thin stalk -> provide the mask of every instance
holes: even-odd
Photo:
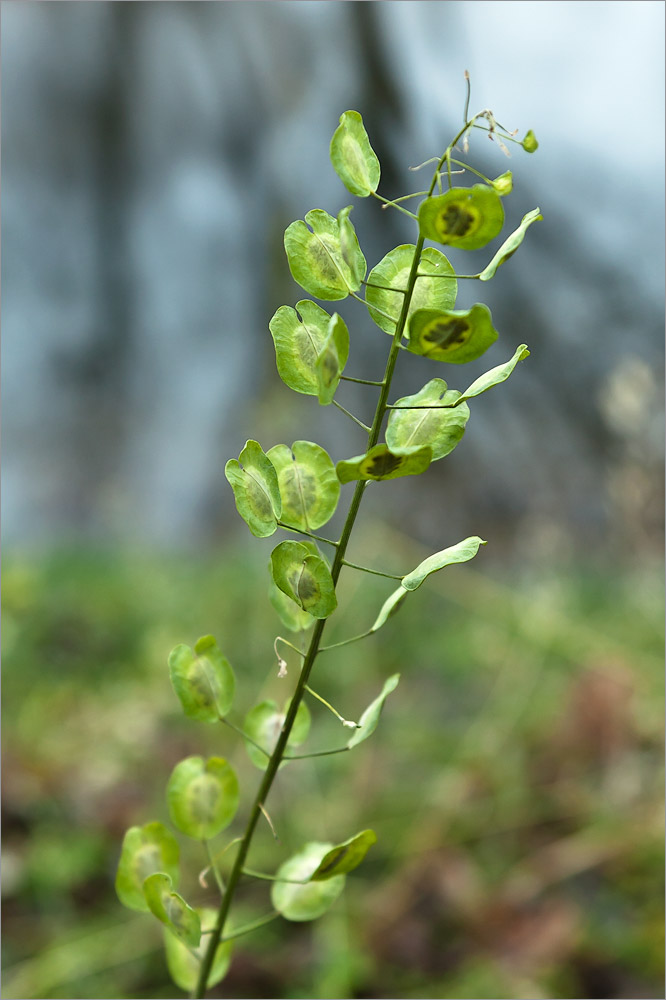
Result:
[[[513,138],[511,133],[509,133],[505,130],[503,130],[505,134],[500,137],[494,129],[487,128],[481,125],[473,124],[469,126],[484,131],[490,135],[495,135],[499,141],[499,139],[517,144],[522,146],[522,141]]]
[[[367,288],[374,288],[391,292],[399,294],[405,294],[405,290],[403,289],[383,285],[373,282],[369,282],[363,279],[362,284]]]
[[[251,809],[244,834],[227,880],[227,887],[219,909],[217,920],[201,963],[195,996],[199,1000],[204,997],[214,957],[247,857],[258,821],[280,765],[285,756],[286,747],[316,659],[327,619],[318,619],[314,627],[309,646],[280,734],[269,760]],[[391,383],[414,289],[425,238],[419,234],[415,248],[400,315],[397,322],[386,364],[381,390],[368,440],[368,450],[377,444],[386,410]],[[362,480],[356,484],[331,569],[331,577],[335,588],[342,568],[343,561],[367,483]],[[467,122],[440,159],[427,196],[432,196],[438,174],[449,151],[469,127],[472,122]]]
[[[342,564],[350,568],[378,576],[396,580],[402,580],[402,576],[388,573],[355,564],[344,559]],[[389,408],[388,404],[386,408]],[[396,408],[391,406],[390,408]]]
[[[273,912],[265,916],[240,927],[235,931],[225,936],[222,940],[225,942],[244,935],[274,920],[281,915],[278,910]]]
[[[279,656],[277,649],[277,641],[281,642],[296,652],[301,656],[305,656],[304,652],[292,643],[281,636],[277,636],[274,641],[274,649],[277,659]]]
[[[349,638],[345,640],[328,645],[320,647],[320,653],[341,647],[361,640],[374,633],[372,629],[361,634]]]
[[[287,530],[300,534],[306,535],[314,539],[336,547],[339,543],[307,530],[301,529],[278,520],[277,524],[281,527]]]
[[[457,274],[433,274],[429,272],[420,272],[416,277],[441,278],[446,278],[450,280],[451,278],[460,279],[480,279],[480,273],[471,275]]]
[[[375,312],[388,320],[392,323],[396,323],[396,317],[390,315],[376,306],[368,302],[367,299],[360,296],[356,292],[351,292],[350,295],[369,309],[371,309]],[[393,292],[400,293],[404,290],[401,289],[392,289]]]
[[[359,426],[363,429],[368,433],[370,432],[371,428],[353,414],[343,406],[334,399],[332,401],[335,406],[342,412],[355,422]]]
[[[429,158],[421,163],[415,166],[409,166],[408,169],[410,171],[417,171],[421,169],[425,166],[429,164],[438,160],[438,157],[434,156]]]
[[[417,197],[421,197],[427,195],[427,191],[423,190],[425,191],[414,192],[397,198],[390,201],[383,199],[387,205],[396,205],[404,201]]]
[[[462,167],[472,173],[484,180],[487,184],[492,185],[492,181],[487,177],[479,171],[468,164],[457,160],[452,158],[450,162]]]
[[[402,206],[379,195],[375,192],[372,192],[375,198],[384,203],[382,207],[393,207],[404,214],[415,220],[417,219],[417,216]]]
[[[447,151],[448,155],[446,157],[446,166],[447,178],[450,190],[453,186],[452,172],[451,167],[451,163],[450,150]],[[438,175],[438,181],[439,179],[439,173]]]
[[[251,810],[243,838],[227,881],[227,890],[222,900],[216,923],[207,946],[200,968],[195,997],[200,998],[204,997],[215,952],[221,937],[238,882],[242,873],[255,829],[262,812],[264,801],[267,797],[284,754],[285,749],[297,711],[302,699],[306,682],[317,655],[318,648],[325,625],[325,619],[320,619],[315,626],[303,668],[282,729],[273,752],[270,757]]]
[[[268,824],[274,838],[277,842],[280,839],[277,833],[274,825],[269,813],[260,802],[259,807],[261,813]]]
[[[331,704],[308,685],[306,685],[306,691],[321,703],[345,726],[351,728],[360,728],[360,725],[353,721],[345,719]]]
[[[351,749],[348,745],[343,747],[329,750],[296,755],[284,755],[284,760],[303,760],[318,757],[327,756],[349,751]]]
[[[220,851],[214,856],[214,861],[216,862],[233,846],[241,841],[242,837],[237,837],[232,840]],[[212,862],[202,870],[199,874],[198,880],[202,888],[207,888],[207,884],[205,878],[208,872],[212,866]]]
[[[456,408],[452,405],[448,404],[440,404],[406,405],[388,404],[387,408],[392,409],[403,410],[401,409],[410,410],[433,409],[449,409]]]
[[[224,717],[220,716],[219,720],[240,735],[248,742],[252,744],[257,749],[265,756],[269,759],[270,755],[268,751],[255,741],[243,730]]]
[[[281,878],[256,871],[250,868],[244,867],[242,873],[243,874],[261,880],[276,882],[283,882],[295,884],[306,884],[310,879],[302,880],[294,880]]]
[[[342,375],[339,377],[343,380],[361,384],[369,385],[374,386],[381,386],[384,384],[380,381],[369,380],[357,378],[344,375]]]
[[[225,886],[217,866],[216,860],[211,850],[210,844],[208,840],[204,840],[203,842],[209,864],[209,870],[212,870],[215,880],[221,895],[223,896],[225,892]]]

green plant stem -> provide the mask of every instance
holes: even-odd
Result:
[[[205,880],[205,876],[212,866],[213,859],[217,863],[222,856],[233,846],[241,841],[242,837],[237,837],[232,840],[220,851],[216,854],[209,865],[200,872],[199,877],[199,882],[203,888],[207,887]]]
[[[342,724],[349,727],[360,728],[360,725],[350,720],[345,719],[331,704],[308,685],[306,685],[305,690],[312,696],[325,706]]]
[[[500,137],[498,134],[497,138],[503,141],[511,142],[522,146],[522,141],[514,138],[507,130],[503,129],[504,134]],[[496,130],[485,127],[481,125],[473,124],[470,127],[482,130],[491,135],[497,135]]]
[[[369,303],[366,299],[354,292],[350,292],[351,297],[352,297],[363,304],[369,309],[388,320],[392,323],[396,323],[396,318],[385,312],[376,306]],[[405,290],[399,289],[392,289],[393,292],[401,293]]]
[[[455,408],[454,406],[449,404],[417,405],[412,406],[410,405],[406,405],[388,404],[387,409],[403,410],[401,409],[410,410],[433,409],[450,409]]]
[[[259,803],[259,809],[267,823],[275,840],[278,841],[280,839],[277,833],[270,815],[263,805],[264,804]]]
[[[344,646],[361,640],[373,634],[373,630],[371,629],[363,633],[329,645],[320,647],[319,652],[324,652]]]
[[[276,636],[274,643],[274,650],[276,654],[276,657],[280,658],[276,648],[278,640],[296,652],[302,657],[305,655],[304,652],[292,643],[281,636]]]
[[[225,891],[225,886],[217,866],[216,860],[211,850],[210,844],[208,840],[204,840],[203,842],[209,864],[209,869],[212,870],[214,877],[221,895],[223,896]]]
[[[337,547],[339,542],[324,537],[307,530],[301,529],[278,520],[277,522],[278,526],[290,531],[300,534],[306,535],[318,541]]]
[[[383,207],[393,207],[415,220],[417,217],[416,215],[395,202],[385,198],[375,192],[371,192],[375,198],[383,203]]]
[[[273,921],[280,916],[279,911],[274,911],[263,917],[242,926],[222,939],[223,943],[229,941],[253,931],[266,924]],[[203,931],[202,934],[214,933],[212,929],[208,931]]]
[[[280,734],[270,757],[251,810],[243,837],[232,868],[227,880],[227,889],[220,906],[216,923],[207,946],[200,968],[195,997],[200,999],[204,997],[213,960],[246,859],[258,820],[262,814],[263,804],[267,797],[284,754],[285,749],[295,718],[297,709],[300,705],[310,671],[315,661],[320,641],[325,625],[325,619],[319,619],[315,626],[306,658]]]
[[[419,164],[415,166],[410,166],[406,169],[413,172],[417,171],[421,169],[429,164],[438,160],[438,156],[433,156]]]
[[[402,576],[397,575],[384,572],[373,569],[356,564],[343,559],[343,565],[353,569],[368,573],[374,575],[396,580],[402,580]]]
[[[390,201],[386,201],[387,206],[392,205],[396,205],[404,201],[417,197],[422,197],[427,195],[427,191],[423,190],[425,191],[414,192],[397,198]],[[393,288],[388,290],[394,290]]]
[[[255,741],[243,730],[225,718],[220,716],[219,720],[240,735],[268,758],[270,757],[270,753]]]
[[[324,756],[328,756],[348,751],[353,748],[345,745],[344,747],[328,750],[296,755],[284,755],[284,760],[301,760]]]
[[[450,149],[448,149],[446,157],[446,166],[447,178],[450,190],[453,186],[452,174],[451,167],[451,162]],[[438,174],[438,181],[439,179],[439,172]]]
[[[281,731],[261,782],[251,810],[243,838],[227,880],[227,888],[221,903],[215,927],[209,941],[201,964],[195,997],[200,999],[204,997],[213,960],[249,850],[257,823],[279,767],[285,755],[286,745],[312,669],[317,656],[321,639],[327,619],[318,619],[315,625],[299,678]],[[369,435],[368,449],[378,442],[382,421],[386,410],[390,384],[398,354],[399,341],[405,325],[409,304],[413,291],[420,255],[424,240],[420,237],[416,248],[402,312],[396,328],[386,366],[382,389]],[[366,486],[367,481],[359,481],[355,488],[331,569],[331,575],[335,586],[342,568],[344,556]]]
[[[362,284],[367,288],[374,288],[379,290],[383,290],[400,294],[405,294],[405,289],[395,288],[388,286],[383,285],[373,282],[369,282],[363,279]]]
[[[370,432],[370,428],[362,421],[353,414],[338,402],[337,400],[333,399],[332,401],[335,406],[342,412],[355,422],[359,426],[363,429],[368,433]]]
[[[416,277],[440,278],[454,279],[479,279],[482,272],[473,275],[455,274],[432,274],[428,272],[420,272]]]
[[[459,166],[460,166],[484,180],[487,184],[492,185],[492,181],[487,177],[479,171],[468,164],[462,161],[456,160],[458,159],[451,158],[450,162]]]
[[[344,375],[340,375],[340,379],[343,380],[361,384],[376,386],[381,386],[384,384],[380,381],[376,381],[357,378]]]
[[[282,728],[256,795],[235,860],[227,880],[227,887],[220,906],[216,923],[201,964],[195,996],[198,1000],[204,997],[217,946],[223,934],[223,930],[264,804],[285,754],[286,746],[314,664],[326,624],[326,619],[318,619],[315,625],[299,678]],[[400,315],[397,322],[385,368],[383,383],[368,438],[368,451],[377,444],[387,407],[389,392],[413,294],[425,238],[419,234],[415,248]],[[343,561],[367,483],[362,480],[356,484],[331,569],[331,576],[335,588],[343,565]],[[470,126],[471,122],[467,122],[439,160],[428,193],[429,198],[435,187],[438,173],[451,149]],[[353,296],[362,301],[361,296]]]
[[[471,84],[469,71],[465,70],[464,73],[464,77],[466,85],[466,95],[463,118],[466,123],[468,119],[469,105],[471,93]]]
[[[259,872],[250,868],[244,867],[242,873],[249,876],[260,880],[264,880],[274,882],[283,882],[295,884],[306,884],[310,879],[302,880],[285,879]]]

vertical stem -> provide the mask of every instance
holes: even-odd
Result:
[[[259,817],[284,754],[288,739],[308,682],[311,671],[317,656],[326,620],[321,618],[316,623],[293,697],[277,742],[269,761],[254,802],[243,837],[228,879],[215,927],[210,936],[202,962],[195,997],[200,998],[204,997],[213,960],[247,856]],[[421,237],[417,244],[401,315],[397,325],[386,367],[384,382],[369,437],[368,448],[376,445],[386,410],[391,378],[394,370],[418,267],[423,241]],[[346,550],[367,482],[359,481],[356,486],[338,545],[331,571],[333,582],[337,584]]]
[[[201,965],[195,998],[204,998],[213,960],[246,859],[261,812],[278,770],[317,655],[327,619],[321,619],[316,622],[295,691],[276,745],[271,755],[252,808],[243,837],[227,882],[226,890],[221,903],[215,927],[211,934]],[[400,315],[397,323],[387,361],[380,395],[368,437],[368,450],[377,444],[386,410],[390,388],[417,276],[424,240],[420,235],[416,244]],[[367,483],[361,479],[356,485],[331,569],[332,582],[337,585],[347,547]],[[467,122],[439,160],[428,193],[429,198],[435,187],[439,171],[451,150],[475,119]]]

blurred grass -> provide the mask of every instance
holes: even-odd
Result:
[[[271,871],[306,839],[341,839],[369,825],[380,839],[332,912],[313,926],[275,922],[238,943],[232,970],[213,995],[240,997],[654,997],[662,995],[663,913],[662,871],[663,587],[659,571],[640,567],[612,573],[581,566],[544,575],[533,569],[511,575],[481,559],[434,576],[373,639],[321,656],[312,684],[348,718],[357,717],[391,672],[401,671],[402,683],[389,699],[376,735],[352,754],[296,763],[283,771],[268,803],[281,840],[276,845],[267,826],[258,830],[252,865]],[[270,539],[261,552],[235,542],[205,556],[87,551],[6,555],[3,578],[4,715],[3,990],[4,997],[172,997],[155,920],[122,910],[112,888],[120,842],[127,826],[157,818],[168,822],[163,790],[172,766],[186,754],[217,752],[229,757],[241,777],[243,797],[238,819],[220,838],[221,845],[240,831],[259,777],[233,733],[183,719],[167,678],[166,656],[173,645],[212,631],[236,669],[238,720],[261,697],[286,695],[294,684],[296,658],[286,681],[279,681],[271,646],[280,626],[265,594]],[[364,631],[393,585],[348,571],[340,593],[341,610],[327,632],[331,642]],[[406,571],[426,554],[408,538],[377,525],[361,533],[352,557],[391,571]],[[304,751],[341,745],[346,739],[333,717],[313,701],[314,728]],[[216,902],[196,881],[205,859],[183,839],[183,892],[191,902]],[[239,922],[270,909],[266,885],[246,884],[236,907]]]

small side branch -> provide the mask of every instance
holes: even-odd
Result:
[[[404,208],[403,206],[383,197],[375,192],[371,192],[375,198],[383,203],[382,208],[392,207],[413,219],[413,220],[417,220],[417,215]]]
[[[416,277],[433,278],[435,279],[440,278],[446,278],[450,280],[453,278],[461,280],[466,279],[480,279],[480,273],[471,275],[459,274],[435,274],[427,272],[419,272]]]
[[[203,842],[208,861],[208,870],[212,870],[215,880],[221,895],[224,896],[226,889],[215,859],[211,850],[210,844],[208,840],[204,840]]]
[[[415,166],[409,166],[407,170],[414,172],[419,170],[431,163],[439,161],[439,157],[433,156],[419,164]],[[426,194],[430,194],[432,192],[423,192]]]
[[[331,540],[308,530],[301,529],[291,525],[287,524],[281,520],[277,520],[277,524],[284,529],[300,534],[308,536],[318,541],[337,547],[339,542]]]
[[[453,188],[452,172],[451,167],[451,162],[450,147],[445,157],[447,177],[449,189]],[[438,180],[440,179],[440,175],[438,173]]]
[[[492,138],[494,135],[499,141],[499,136],[494,128],[488,128],[482,125],[474,124],[469,127],[471,127],[485,132]],[[512,137],[512,134],[508,132],[508,130],[503,129],[502,139],[505,141],[511,142],[522,146],[522,142]]]
[[[280,654],[277,647],[278,642],[281,642],[296,652],[302,657],[306,656],[299,648],[281,636],[277,636],[274,641],[274,651],[278,664],[278,678],[286,677],[288,672],[288,664]]]
[[[360,296],[354,292],[350,292],[350,295],[358,301],[365,305],[368,309],[372,309],[375,312],[388,320],[397,326],[397,321],[395,317],[390,315],[374,305],[368,302],[367,299]],[[400,293],[403,290],[397,289],[389,289],[391,291]]]
[[[242,873],[251,877],[261,880],[276,882],[298,884],[306,884],[310,879],[302,880],[285,879],[259,872],[247,867],[243,867]]]
[[[455,408],[455,403],[451,404],[441,404],[429,405],[425,404],[421,405],[405,405],[387,404],[387,409],[406,410],[419,410],[442,409],[450,409]]]
[[[300,760],[337,754],[349,751],[351,749],[348,745],[340,748],[329,750],[297,755],[291,755],[287,754],[283,755],[283,759],[290,760]]]
[[[383,387],[384,383],[383,381],[377,381],[362,379],[344,375],[340,375],[341,380],[367,385]]]
[[[211,859],[209,853],[210,864],[199,873],[198,880],[203,889],[209,888],[205,878],[209,871],[230,848],[236,844],[242,841],[242,837],[237,837],[232,840],[220,851],[213,857]],[[211,851],[207,842],[206,842],[207,851]]]
[[[305,657],[305,653],[295,645],[288,640],[281,636],[277,636],[274,641],[274,650],[277,658],[280,659],[277,649],[277,643],[280,642],[284,644],[294,651],[298,653],[301,657]]]
[[[484,180],[487,184],[492,185],[492,181],[478,170],[472,167],[468,164],[458,160],[452,158],[451,162],[463,168],[463,172],[466,170],[474,174]]]
[[[305,689],[308,693],[319,701],[334,714],[337,719],[346,727],[351,728],[360,728],[359,724],[353,721],[345,719],[333,706],[307,684],[306,683]]]
[[[322,652],[342,647],[361,640],[373,634],[373,629],[366,631],[366,632],[342,641],[325,646],[321,646],[319,651]]]
[[[261,813],[264,817],[268,824],[275,840],[279,841],[279,836],[278,836],[271,818],[269,814],[262,803],[259,801],[258,806]]]
[[[471,93],[471,86],[470,75],[467,69],[464,72],[464,77],[466,84],[466,95],[463,118],[465,124],[468,120],[468,116]]]
[[[406,294],[404,289],[397,288],[390,286],[381,285],[373,282],[368,282],[363,279],[362,284],[367,288],[374,288],[379,290],[383,290],[400,294]]]
[[[338,402],[334,398],[332,401],[335,406],[352,420],[359,426],[369,434],[371,432],[371,428],[353,414]]]
[[[344,559],[342,559],[342,564],[350,568],[354,569],[374,575],[401,581],[403,577],[398,575],[388,573],[376,570],[355,564]]]
[[[220,716],[218,721],[220,721],[233,730],[256,748],[266,757],[270,759],[271,755],[269,752],[249,736],[246,732],[224,717]]]
[[[386,201],[386,207],[396,205],[402,202],[416,197],[420,197],[428,195],[427,189],[423,191],[415,192],[408,194],[402,196],[397,198],[390,201]]]
[[[268,923],[273,921],[281,915],[278,911],[274,911],[265,916],[240,927],[240,928],[221,938],[221,942],[226,942],[251,932]],[[202,931],[202,936],[213,932],[213,928]]]

